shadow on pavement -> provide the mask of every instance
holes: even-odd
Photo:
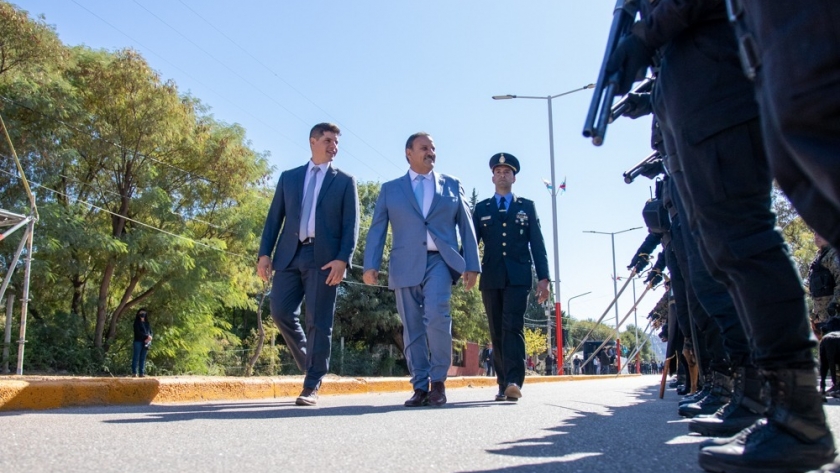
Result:
[[[521,473],[554,471],[579,472],[618,471],[624,473],[662,471],[703,472],[697,464],[698,444],[704,437],[683,437],[689,433],[686,425],[677,414],[676,395],[672,392],[661,401],[658,397],[658,387],[650,387],[638,391],[637,403],[629,406],[611,407],[589,401],[571,401],[554,407],[574,412],[570,418],[549,430],[549,435],[539,437],[519,439],[486,451],[491,454],[553,460],[536,462],[527,465],[507,466],[496,469],[466,470],[472,472],[496,473],[509,472]],[[659,462],[664,466],[661,470],[651,469],[651,464]],[[625,426],[623,431],[614,431],[614,426]],[[645,462],[639,462],[640,455],[644,455]],[[677,463],[681,463],[678,470],[673,469]],[[592,411],[583,410],[591,405]]]

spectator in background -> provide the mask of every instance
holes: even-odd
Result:
[[[556,358],[552,352],[548,352],[546,356],[545,361],[545,375],[549,376],[556,374],[556,364],[557,362]]]
[[[152,341],[153,336],[148,317],[148,312],[146,308],[140,308],[136,314],[134,324],[134,335],[132,365],[132,376],[145,377],[145,367],[146,357]]]
[[[494,353],[493,347],[491,341],[485,348],[482,353],[482,364],[485,369],[485,376],[495,376],[494,361],[493,362]]]

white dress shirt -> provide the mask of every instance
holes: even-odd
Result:
[[[308,222],[308,226],[307,237],[315,238],[315,215],[318,197],[326,174],[330,167],[330,162],[317,165],[312,161],[310,160],[308,164],[303,185],[304,193],[312,178],[312,167],[318,167],[319,171],[316,175],[316,182],[314,192],[314,197]]]
[[[424,188],[422,211],[424,217],[427,216],[436,190],[436,184],[437,180],[433,170],[423,176],[423,180],[419,182],[415,181],[415,179],[419,174],[410,169],[409,170],[409,174],[412,184],[412,190],[416,186],[422,184]],[[430,233],[427,231],[427,251],[438,251]]]

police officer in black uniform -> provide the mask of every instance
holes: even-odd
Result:
[[[840,120],[837,115],[840,108],[840,3],[835,0],[783,1],[748,0],[727,0],[728,11],[736,29],[744,70],[749,77],[755,79],[756,93],[760,108],[763,133],[773,175],[803,219],[834,247],[840,249],[840,140]]]
[[[769,383],[770,407],[765,417],[730,439],[711,443],[700,450],[699,465],[710,471],[803,471],[834,458],[834,444],[819,396],[812,350],[816,344],[810,336],[802,285],[781,235],[775,228],[775,216],[771,209],[772,180],[764,147],[753,84],[743,76],[734,35],[726,29],[728,17],[725,5],[719,1],[658,0],[639,4],[653,6],[632,29],[632,34],[621,41],[607,67],[607,73],[619,73],[619,94],[628,91],[638,71],[649,64],[658,50],[661,65],[653,98],[654,112],[662,125],[669,157],[674,158],[669,168],[684,202],[688,224],[699,236],[701,258],[714,278],[726,285],[734,301],[743,326],[751,338],[752,358]]]
[[[549,297],[549,271],[545,244],[533,201],[514,195],[511,190],[521,166],[518,159],[509,153],[499,153],[492,156],[489,163],[493,174],[492,181],[496,187],[494,196],[477,203],[473,215],[476,237],[479,242],[484,241],[484,249],[479,287],[488,318],[490,335],[494,348],[494,359],[499,390],[495,401],[517,401],[520,397],[525,375],[524,315],[532,285],[532,261],[535,268],[538,281],[536,293],[539,303],[543,303]]]

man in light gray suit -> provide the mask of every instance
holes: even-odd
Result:
[[[257,273],[265,282],[271,278],[271,270],[275,270],[270,297],[271,316],[282,334],[299,368],[305,375],[302,392],[296,401],[296,405],[307,406],[316,405],[321,380],[328,373],[337,288],[351,262],[358,236],[358,199],[355,179],[350,175],[330,165],[338,151],[339,127],[330,123],[320,123],[311,129],[309,139],[312,157],[308,164],[281,173],[266,220],[259,249]],[[306,331],[300,324],[301,302],[306,299],[305,321]]]
[[[392,247],[388,274],[389,288],[395,290],[398,311],[402,320],[405,351],[415,394],[405,403],[405,407],[441,406],[446,403],[445,382],[451,359],[452,347],[450,305],[452,287],[462,275],[466,291],[470,290],[475,284],[480,268],[479,253],[469,210],[461,184],[456,178],[433,171],[436,159],[434,143],[430,135],[421,132],[410,136],[406,144],[406,158],[410,167],[407,175],[382,184],[367,238],[364,259],[364,282],[370,285],[377,284],[389,222],[392,227]]]

